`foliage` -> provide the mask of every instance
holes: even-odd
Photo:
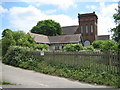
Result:
[[[28,34],[26,34],[22,31],[12,31],[8,29],[5,29],[2,33],[3,37],[2,35],[3,39],[2,37],[2,53],[4,56],[10,46],[15,46],[13,45],[21,46],[25,46],[30,47],[32,43],[33,45],[35,42],[33,38]]]
[[[59,23],[56,22],[52,20],[42,20],[44,21],[39,21],[36,26],[34,26],[31,30],[32,33],[43,34],[43,35],[52,36],[61,35],[62,31],[62,29]]]
[[[46,44],[34,44],[33,47],[35,49],[44,50],[48,50],[49,46]]]
[[[8,35],[8,39],[9,38],[8,34],[12,34],[13,33],[12,30],[8,29],[5,29],[2,33],[2,37],[7,37]]]
[[[105,42],[102,40],[97,40],[93,42],[92,45],[95,49],[100,49],[102,44]]]
[[[103,51],[108,51],[112,50],[117,51],[118,49],[118,43],[112,40],[97,40],[92,43],[92,44],[95,49],[99,49]]]
[[[102,68],[103,66],[101,65],[101,69],[99,68],[91,68],[86,65],[82,66],[78,65],[73,65],[61,63],[48,62],[45,58],[36,54],[36,51],[30,48],[26,47],[22,47],[14,46],[15,47],[10,47],[3,59],[3,62],[10,65],[16,66],[27,69],[33,70],[47,74],[59,76],[69,78],[75,79],[81,81],[92,83],[103,84],[113,86],[116,88],[120,87],[119,86],[118,82],[120,77],[118,74],[106,71],[105,72]]]
[[[117,51],[118,49],[118,43],[114,41],[110,40],[108,40],[104,41],[104,42],[101,46],[101,50],[104,51],[108,51],[113,50]]]
[[[2,62],[9,65],[17,66],[18,68],[18,66],[24,68],[31,69],[35,68],[35,67],[37,64],[37,62],[41,61],[37,59],[34,54],[31,53],[34,51],[34,50],[30,48],[26,47],[15,46],[11,46],[11,48],[10,46],[7,52],[3,58]],[[30,66],[32,67],[29,67]]]
[[[66,51],[78,51],[83,50],[83,46],[80,44],[67,44],[66,47],[65,45],[63,49]]]
[[[118,48],[120,51],[120,0],[118,3],[118,8],[116,9],[116,13],[113,15],[116,25],[117,26],[112,29],[111,28],[111,32],[113,32],[113,34],[112,39],[118,42],[119,46],[118,44]]]
[[[92,46],[87,46],[83,48],[85,49],[84,50],[90,51],[94,51],[94,47]]]

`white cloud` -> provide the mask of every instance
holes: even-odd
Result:
[[[58,10],[53,9],[55,10],[52,9],[50,10],[45,11],[46,14],[51,14],[56,12]]]
[[[98,9],[97,8],[97,6],[93,5],[87,5],[86,8],[94,10]]]
[[[113,20],[113,15],[116,11],[115,12],[115,8],[117,8],[118,4],[117,3],[115,4],[105,5],[104,3],[100,3],[100,8],[101,6],[100,10],[101,11],[97,13],[98,17],[98,34],[101,35],[110,34],[110,32],[109,32],[111,28],[115,27],[114,18]]]
[[[46,0],[33,0],[35,1],[29,0],[22,0],[20,1],[24,2],[34,5],[38,6],[43,5],[54,5],[63,10],[65,10],[69,8],[70,7],[76,7],[75,0],[48,0],[50,1]]]
[[[0,7],[0,13],[7,13],[5,12],[9,11],[1,6]]]
[[[105,2],[99,2],[99,6],[91,5],[87,5],[86,8],[90,8],[91,10],[95,10],[95,8],[97,12],[96,13],[98,17],[98,35],[105,35],[109,34],[110,35],[111,34],[110,29],[115,27],[114,19],[113,18],[113,14],[116,13],[115,8],[117,8],[118,4],[116,3],[111,4],[107,5],[106,6]]]
[[[29,5],[31,6],[25,7],[14,7],[9,9],[9,20],[11,24],[11,26],[12,26],[18,30],[25,30],[23,31],[28,32],[31,28],[32,30],[32,27],[36,25],[38,21],[47,19],[51,19],[57,21],[55,22],[59,22],[62,26],[72,25],[74,25],[78,24],[76,17],[75,19],[72,19],[72,18],[68,16],[63,14],[57,15],[49,15],[44,12],[43,13],[40,9],[34,8],[36,7]]]

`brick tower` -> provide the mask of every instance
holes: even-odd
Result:
[[[79,28],[76,33],[81,33],[83,39],[84,45],[84,46],[88,46],[95,40],[97,40],[97,20],[98,18],[96,14],[95,13],[94,11],[93,13],[79,14],[78,15]]]

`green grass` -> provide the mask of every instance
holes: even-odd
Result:
[[[0,85],[17,85],[15,84],[10,82],[4,81],[0,81]]]

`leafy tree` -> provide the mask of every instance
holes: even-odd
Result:
[[[8,34],[12,33],[11,34],[13,33],[12,30],[8,29],[5,29],[2,33],[2,37],[5,37],[6,36],[7,38]],[[8,38],[9,38],[9,37],[8,36]]]
[[[31,30],[32,33],[43,34],[43,35],[52,36],[60,35],[62,33],[62,29],[59,23],[56,22],[52,20],[42,20],[44,21],[39,21],[36,26],[34,26]]]
[[[2,55],[6,55],[5,54],[10,46],[18,45],[19,46],[25,46],[30,47],[32,43],[35,43],[34,39],[28,34],[26,34],[22,31],[13,31],[9,29],[5,29],[2,33]]]
[[[118,4],[118,9],[116,9],[116,13],[113,15],[116,25],[116,27],[112,29],[111,28],[111,32],[113,32],[113,36],[112,37],[115,41],[119,42],[120,40],[120,1]]]

